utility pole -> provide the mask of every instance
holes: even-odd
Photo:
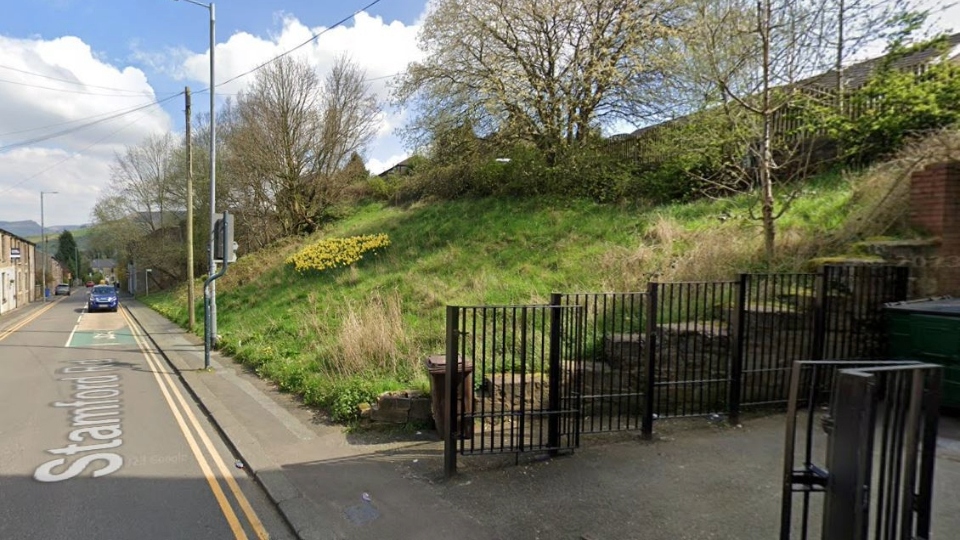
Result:
[[[186,225],[187,247],[187,265],[189,330],[193,331],[195,326],[195,296],[194,273],[194,245],[193,222],[193,167],[191,126],[192,122],[191,107],[191,92],[189,86],[185,88],[186,146],[187,172],[187,190],[186,201],[187,221]]]
[[[210,85],[209,89],[210,111],[210,204],[209,211],[210,215],[209,258],[209,275],[214,275],[217,271],[214,252],[215,248],[214,225],[217,218],[216,207],[216,129],[215,96],[216,83],[215,74],[215,7],[213,1],[208,5],[210,20]],[[209,283],[209,303],[210,321],[208,338],[213,346],[217,341],[217,319],[216,286],[215,280]]]
[[[44,216],[44,195],[49,194],[57,194],[58,192],[54,191],[40,192],[41,204],[41,237],[43,257],[42,262],[42,276],[41,293],[43,302],[47,301],[46,297],[47,279],[46,273],[47,259],[47,249]]]

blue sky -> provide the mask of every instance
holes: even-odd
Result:
[[[155,133],[183,131],[183,97],[176,97],[162,105],[133,110],[178,93],[188,84],[194,92],[194,113],[208,112],[208,97],[199,92],[208,86],[208,10],[176,0],[7,0],[0,11],[0,221],[40,220],[40,191],[58,191],[45,198],[46,225],[87,224],[97,199],[107,190],[115,154]],[[240,74],[307,40],[311,36],[370,4],[372,0],[224,0],[216,2],[217,28],[216,64],[218,84]],[[323,74],[337,56],[345,52],[366,71],[373,90],[385,100],[391,77],[419,58],[416,37],[428,0],[382,0],[296,53]],[[369,169],[376,174],[408,155],[394,131],[404,123],[405,111],[386,109],[378,136],[364,156]],[[220,99],[241,90],[254,79],[248,75],[217,89]],[[960,28],[960,7],[955,5],[941,17],[939,28]],[[95,118],[103,121],[78,130]],[[936,0],[919,0],[938,7]]]
[[[91,210],[108,185],[114,154],[156,132],[183,132],[183,96],[162,105],[123,115],[46,141],[28,141],[171,96],[190,86],[194,93],[194,113],[208,113],[208,95],[199,92],[208,87],[209,12],[202,7],[176,0],[33,0],[5,4],[0,21],[0,221],[39,220],[39,191],[58,191],[45,197],[45,220],[48,225],[89,223]],[[217,83],[249,70],[370,4],[372,0],[283,0],[223,0],[216,3]],[[375,92],[385,99],[391,77],[416,58],[415,37],[427,0],[382,0],[298,52],[322,72],[339,53],[346,53],[365,70]],[[378,172],[408,155],[393,130],[402,123],[403,112],[387,108],[379,135],[365,155],[369,169]],[[218,103],[254,80],[247,76],[218,89]]]

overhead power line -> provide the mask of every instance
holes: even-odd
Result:
[[[148,103],[126,111],[121,111],[99,119],[53,133],[6,145],[0,146],[0,152],[19,147],[45,141],[75,132],[107,121],[163,103],[179,95],[179,94],[161,100]]]
[[[4,69],[60,82],[91,88],[136,94],[142,96],[143,90],[135,90],[113,87],[95,85],[73,80],[65,79],[5,65],[0,65],[0,69]],[[177,92],[158,92],[165,94],[173,94]],[[153,91],[157,94],[156,90]]]
[[[72,159],[119,132],[125,129],[141,118],[142,115],[137,115],[130,121],[111,132],[98,139],[80,150],[72,153],[68,156],[62,159],[48,167],[0,191],[0,194],[4,194],[25,183],[51,170]],[[175,95],[147,105],[148,106],[159,105],[178,96]]]
[[[37,85],[4,79],[0,79],[0,83],[4,83],[46,90],[73,94],[99,96],[108,97],[121,97],[130,98],[139,97],[137,94],[123,94],[111,93],[95,92],[80,90],[53,87]],[[139,94],[142,95],[147,92],[143,91]]]
[[[138,105],[109,111],[90,116],[43,126],[2,133],[0,133],[0,138],[31,132],[46,130],[98,119],[106,117],[114,117],[114,115],[120,115],[135,112],[144,105]]]
[[[382,0],[374,0],[325,29],[312,35],[309,39],[294,47],[247,71],[215,85],[217,87],[225,85],[238,79],[246,76],[288,55],[314,41],[324,34],[340,26],[355,17],[360,13],[379,3]]]

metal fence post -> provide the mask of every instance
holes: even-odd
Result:
[[[876,416],[876,404],[877,378],[871,374],[840,371],[831,406],[831,412],[834,422],[826,452],[826,469],[831,476],[825,491],[822,524],[822,540],[867,540],[869,524],[871,477]]]
[[[645,402],[641,430],[643,438],[652,440],[655,397],[655,379],[657,355],[656,348],[657,315],[658,295],[658,282],[648,282],[647,301],[646,335],[645,344],[647,356],[646,374],[644,388],[644,394]]]
[[[728,410],[729,422],[734,425],[739,424],[741,399],[742,395],[742,381],[745,333],[746,300],[750,274],[740,274],[739,278],[736,305],[733,320],[735,326],[734,330],[735,342],[731,357],[729,390],[728,395]]]
[[[446,431],[444,435],[444,473],[447,479],[456,473],[457,465],[456,461],[457,443],[457,410],[456,379],[460,368],[458,360],[459,308],[455,306],[447,306],[446,321],[446,372],[444,394],[447,420]]]
[[[825,358],[826,354],[826,325],[828,305],[828,296],[829,280],[827,266],[822,266],[818,274],[818,285],[814,303],[814,330],[811,359],[814,360],[821,360]]]
[[[933,493],[934,471],[936,456],[936,447],[940,415],[939,411],[940,407],[942,388],[942,370],[933,370],[927,373],[927,388],[924,392],[923,399],[923,421],[919,473],[919,484],[917,489],[916,508],[917,515],[916,524],[916,538],[929,538],[930,534]]]
[[[548,432],[549,455],[557,455],[560,444],[560,420],[561,408],[560,391],[562,374],[561,369],[561,340],[562,322],[561,295],[553,292],[550,299],[550,312],[551,316],[549,342],[549,388],[548,405],[549,409]]]

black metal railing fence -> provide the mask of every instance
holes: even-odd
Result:
[[[553,294],[548,305],[448,307],[447,361],[468,369],[466,389],[455,393],[450,416],[461,427],[455,435],[458,452],[465,454],[562,450],[578,446],[580,434],[639,429],[650,436],[654,418],[726,414],[735,423],[743,407],[786,404],[791,370],[797,360],[880,358],[885,355],[886,342],[882,308],[885,303],[906,299],[908,268],[888,266],[825,266],[817,273],[741,274],[736,281],[667,283],[649,282],[646,292]],[[834,375],[824,369],[816,381],[803,381],[820,389],[814,398],[825,398]]]

